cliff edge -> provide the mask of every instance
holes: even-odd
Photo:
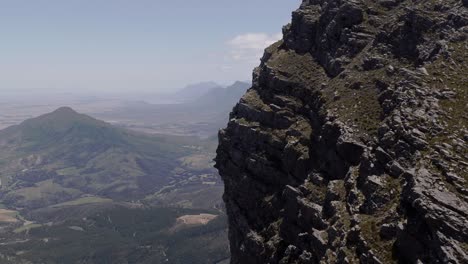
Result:
[[[468,263],[468,154],[467,149],[468,37],[468,1],[452,0],[419,1],[399,0],[307,0],[293,14],[291,23],[283,28],[284,38],[267,49],[258,68],[254,70],[253,85],[234,108],[227,128],[220,131],[216,165],[225,183],[224,199],[229,217],[229,233],[233,263]]]

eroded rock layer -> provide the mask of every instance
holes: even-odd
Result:
[[[254,71],[253,86],[233,109],[227,129],[220,131],[217,166],[225,183],[224,199],[229,217],[232,263],[421,263],[468,263],[468,158],[467,154],[468,32],[468,2],[457,0],[414,1],[402,0],[307,0],[293,14],[292,23],[283,28],[284,38],[266,50],[259,67]]]

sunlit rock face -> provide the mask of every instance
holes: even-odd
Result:
[[[219,145],[216,165],[225,183],[224,199],[229,217],[232,263],[418,263],[466,263],[468,256],[468,181],[466,98],[468,91],[467,65],[468,53],[468,12],[466,1],[416,1],[394,0],[365,1],[339,0],[307,0],[292,14],[292,23],[283,28],[284,38],[267,49],[258,68],[254,70],[252,86],[232,111],[227,127],[219,133]]]

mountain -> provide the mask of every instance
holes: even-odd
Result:
[[[220,144],[217,152],[216,165],[225,183],[224,199],[229,220],[232,263],[466,263],[468,258],[468,193],[467,118],[468,2],[459,0],[427,1],[314,0],[302,2],[301,7],[292,14],[292,23],[284,27],[282,40],[266,49],[260,65],[254,72],[253,85],[233,109],[228,126],[219,133]]]
[[[65,150],[69,149],[68,144],[73,149],[79,146],[88,147],[93,146],[96,148],[108,148],[121,146],[129,136],[105,123],[97,120],[85,115],[80,115],[70,108],[64,106],[49,114],[44,115],[34,119],[30,119],[17,126],[10,127],[0,132],[0,139],[5,142],[3,147],[7,149],[11,148],[15,149],[40,150],[49,149],[59,147]],[[72,155],[74,151],[69,151],[64,154]]]
[[[217,107],[223,110],[230,108],[237,102],[251,85],[245,82],[236,81],[235,83],[225,88],[213,88],[203,94],[187,105],[195,106]]]
[[[155,130],[167,134],[175,134],[182,135],[199,136],[204,138],[212,136],[222,127],[224,127],[228,120],[228,115],[232,108],[235,104],[250,86],[250,84],[243,82],[235,82],[234,84],[224,88],[212,88],[184,103],[159,105],[139,102],[130,104],[128,103],[123,107],[106,113],[94,114],[101,119],[111,120],[115,122],[128,124],[128,120],[132,120],[133,124],[128,127],[134,129]]]
[[[168,94],[167,97],[172,99],[178,102],[188,102],[192,101],[213,89],[218,89],[223,88],[219,84],[212,82],[202,82],[200,83],[199,83],[188,85],[182,89],[179,90],[171,94]]]
[[[67,201],[87,195],[91,195],[120,200],[136,200],[157,192],[181,175],[173,172],[176,168],[184,172],[184,160],[193,155],[210,155],[194,147],[200,145],[198,139],[158,135],[151,136],[125,130],[76,112],[70,108],[64,107],[45,115],[25,121],[19,125],[0,131],[0,159],[2,163],[0,168],[1,190],[1,199],[5,203],[19,207],[36,208]],[[209,171],[208,160],[203,170]]]
[[[51,113],[27,120],[20,124],[0,131],[0,263],[17,264],[85,263],[90,264],[119,263],[217,263],[229,258],[226,219],[221,200],[223,185],[213,167],[213,159],[216,142],[211,139],[205,141],[198,138],[161,135],[150,135],[129,131],[79,113],[68,107],[62,107]]]

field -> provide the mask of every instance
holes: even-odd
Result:
[[[18,219],[16,218],[17,214],[17,212],[12,210],[0,209],[0,222],[5,223],[14,223],[18,222]]]
[[[104,198],[92,196],[90,196],[86,197],[78,198],[78,199],[66,202],[53,205],[50,207],[60,207],[69,206],[82,205],[89,204],[106,203],[113,202],[111,201],[113,200]]]
[[[177,222],[178,224],[187,225],[205,225],[209,223],[210,221],[214,220],[217,216],[218,215],[208,214],[200,214],[198,215],[185,215],[177,218]]]
[[[176,222],[170,230],[172,231],[170,232],[175,232],[180,229],[206,225],[217,218],[220,215],[210,214],[205,214],[201,213],[203,214],[191,215],[185,215],[181,216],[176,219]]]

